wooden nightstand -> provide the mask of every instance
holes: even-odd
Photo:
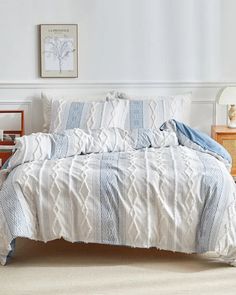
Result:
[[[225,125],[215,125],[217,126],[212,126],[211,133],[212,138],[222,145],[223,145],[225,149],[229,152],[231,156],[233,161],[232,166],[231,174],[235,179],[236,175],[236,128],[229,128]]]
[[[4,116],[8,114],[13,114],[20,115],[20,126],[19,130],[4,130],[3,135],[3,140],[0,139],[0,168],[12,154],[12,153],[15,143],[14,144],[15,137],[23,136],[24,134],[24,111],[22,110],[0,110],[0,115],[3,114]]]

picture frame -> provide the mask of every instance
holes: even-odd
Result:
[[[78,24],[41,24],[40,27],[40,76],[43,78],[78,78]]]

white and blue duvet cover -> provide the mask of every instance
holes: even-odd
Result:
[[[35,240],[48,241],[61,238],[73,242],[98,243],[146,248],[155,247],[161,249],[191,253],[216,252],[222,259],[234,265],[236,260],[236,197],[235,184],[224,163],[207,152],[178,144],[178,134],[172,130],[159,131],[150,129],[146,130],[126,131],[114,128],[94,131],[68,130],[61,134],[36,134],[18,139],[18,150],[9,162],[7,169],[1,171],[0,210],[0,261],[4,265],[12,248],[12,241],[18,237],[25,237]]]

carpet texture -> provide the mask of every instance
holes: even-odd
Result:
[[[17,239],[16,250],[15,254],[9,265],[4,267],[0,266],[0,295],[15,294],[19,295],[24,294],[53,294],[57,295],[62,294],[141,294],[176,294],[192,294],[215,294],[236,294],[236,268],[217,262],[213,255],[191,255],[146,249],[135,249],[120,247],[85,244],[72,244],[62,240],[48,243],[35,242],[24,239]]]

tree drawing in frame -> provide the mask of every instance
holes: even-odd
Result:
[[[52,77],[56,78],[71,77],[78,77],[78,26],[70,24],[64,25],[65,24],[55,25],[48,25],[40,25],[41,47],[41,77]]]
[[[73,39],[69,38],[65,36],[64,38],[53,37],[46,37],[44,42],[45,46],[45,50],[44,51],[47,68],[47,69],[52,70],[58,70],[61,74],[64,66],[64,70],[73,70],[73,54],[75,51],[74,45],[73,43]]]

